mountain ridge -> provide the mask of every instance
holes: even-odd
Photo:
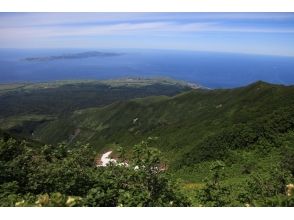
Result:
[[[66,141],[70,135],[76,129],[82,130],[75,141],[88,142],[94,145],[96,149],[103,149],[107,145],[115,143],[121,144],[125,146],[131,145],[149,136],[159,136],[160,148],[167,151],[175,152],[182,151],[180,154],[187,152],[194,147],[209,134],[217,133],[222,128],[229,127],[233,125],[247,123],[265,115],[270,115],[272,111],[277,110],[285,106],[290,106],[294,104],[292,97],[294,97],[294,87],[290,86],[267,86],[260,88],[260,83],[255,83],[243,88],[219,90],[192,90],[170,97],[164,97],[155,99],[151,97],[116,102],[101,108],[97,108],[83,109],[75,112],[67,117],[58,119],[58,121],[49,122],[46,126],[41,127],[35,134],[46,142],[56,143],[62,141]],[[51,133],[53,135],[46,136]],[[184,146],[179,148],[176,146]]]

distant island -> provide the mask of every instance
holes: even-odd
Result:
[[[124,55],[122,53],[106,52],[93,51],[89,51],[87,52],[77,53],[67,54],[55,56],[36,57],[29,57],[22,60],[29,61],[49,61],[65,59],[80,59],[94,57],[108,57]]]

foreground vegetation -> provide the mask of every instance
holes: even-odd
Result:
[[[0,141],[0,156],[1,164],[0,171],[1,175],[0,180],[0,202],[1,206],[188,206],[191,204],[188,199],[181,191],[176,182],[174,182],[168,173],[159,170],[160,162],[160,152],[156,149],[148,147],[148,142],[143,142],[137,145],[133,149],[132,156],[129,161],[128,166],[118,166],[111,164],[106,167],[96,167],[94,160],[95,153],[86,145],[81,145],[74,150],[69,150],[65,145],[34,147],[24,141],[20,142],[14,139],[5,137],[7,138]],[[123,158],[123,151],[121,151],[120,158]]]
[[[161,170],[162,156],[159,150],[151,147],[154,143],[152,137],[134,146],[127,156],[123,148],[117,149],[119,160],[123,162],[128,157],[128,166],[111,163],[105,167],[97,167],[94,161],[96,153],[87,145],[80,145],[73,149],[63,144],[55,146],[38,146],[40,144],[17,140],[4,133],[0,141],[0,206],[132,206],[294,206],[294,199],[293,170],[293,150],[284,154],[284,162],[269,169],[259,168],[249,174],[244,180],[242,185],[235,185],[226,181],[227,172],[225,163],[219,160],[212,162],[209,168],[209,173],[201,186],[188,189],[184,187],[183,182],[179,182],[174,174],[168,170]],[[294,132],[290,136],[294,140]]]

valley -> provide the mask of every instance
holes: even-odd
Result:
[[[42,145],[40,153],[54,157],[46,162],[54,166],[58,163],[66,163],[74,155],[78,156],[83,148],[93,152],[82,160],[88,161],[90,171],[97,155],[102,155],[100,161],[102,168],[110,161],[120,164],[130,161],[133,166],[153,160],[151,167],[166,164],[169,169],[165,171],[180,181],[181,190],[189,197],[192,206],[222,206],[269,206],[294,204],[292,198],[284,194],[285,186],[293,182],[294,169],[293,165],[294,143],[294,86],[289,86],[272,84],[261,81],[242,87],[231,89],[208,89],[199,85],[163,78],[125,78],[127,79],[100,81],[67,81],[32,84],[0,85],[0,126],[3,138],[7,135],[17,140],[26,139],[38,153],[38,145]],[[159,151],[163,161],[143,158],[151,155]],[[154,148],[147,154],[142,146]],[[124,166],[112,167],[121,171]],[[269,185],[263,189],[264,184]],[[112,159],[113,153],[116,159]]]

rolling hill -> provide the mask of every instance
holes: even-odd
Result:
[[[118,155],[124,150],[126,158],[134,158],[134,152],[138,162],[158,161],[154,154],[159,149],[167,162],[167,172],[182,181],[181,188],[190,199],[186,204],[212,206],[293,206],[293,195],[289,189],[294,180],[294,86],[275,85],[260,81],[246,86],[234,89],[220,89],[212,90],[200,88],[175,81],[131,80],[117,81],[77,83],[67,82],[48,84],[19,85],[3,86],[0,100],[10,108],[2,109],[1,126],[4,132],[0,131],[1,154],[6,162],[0,167],[3,171],[2,200],[5,204],[11,200],[6,193],[8,187],[14,194],[20,192],[24,195],[29,192],[34,194],[60,191],[70,196],[73,190],[86,201],[91,198],[92,188],[98,187],[92,182],[94,177],[98,184],[107,184],[102,194],[97,194],[98,198],[110,190],[119,190],[126,185],[119,184],[131,175],[137,176],[137,172],[123,169],[113,176],[116,168],[111,166],[104,180],[96,174],[105,171],[93,168],[94,156],[110,150]],[[12,173],[4,167],[14,170],[16,165],[22,167],[28,155],[34,154],[25,167],[30,170],[26,173],[16,170]],[[149,140],[153,150],[144,153],[142,149],[136,152],[132,146],[144,146]],[[15,182],[6,183],[8,177],[12,181],[17,180],[19,184],[28,188],[15,190]],[[67,185],[70,178],[73,184],[65,188],[58,183],[62,181]],[[87,190],[81,191],[81,181],[88,186]],[[100,201],[112,201],[111,196]],[[63,173],[72,173],[64,179]],[[117,184],[110,187],[108,181]],[[42,165],[36,167],[35,161]],[[108,88],[101,92],[101,87]],[[98,96],[101,101],[95,102]],[[141,184],[147,183],[145,178]],[[9,137],[18,140],[13,141]],[[124,196],[118,192],[118,196]],[[149,175],[147,170],[147,180]]]
[[[196,90],[188,91],[172,97],[161,96],[133,99],[129,101],[119,101],[103,107],[83,109],[75,111],[71,114],[60,117],[57,119],[38,127],[34,132],[35,138],[42,142],[54,144],[64,141],[69,142],[75,142],[90,143],[95,149],[100,150],[107,148],[108,145],[118,144],[124,146],[129,146],[137,143],[141,140],[150,136],[154,137],[158,137],[157,147],[166,152],[169,158],[173,161],[184,155],[195,151],[201,142],[205,141],[210,138],[216,136],[225,129],[230,129],[235,128],[240,130],[260,126],[267,121],[267,117],[272,120],[274,112],[286,111],[282,113],[293,115],[294,93],[294,87],[290,86],[274,85],[262,82],[257,82],[248,86],[236,89],[212,90]],[[265,121],[256,124],[260,119]]]
[[[181,92],[190,90],[196,86],[187,83],[164,78],[156,78],[152,79],[142,78],[126,78],[125,79],[98,81],[62,81],[47,83],[27,83],[5,84],[0,84],[0,106],[4,106],[0,110],[0,129],[10,130],[12,132],[18,133],[31,134],[34,127],[56,118],[60,115],[66,115],[76,110],[92,107],[98,107],[107,105],[117,101],[128,100],[134,98],[159,95],[172,96]]]

